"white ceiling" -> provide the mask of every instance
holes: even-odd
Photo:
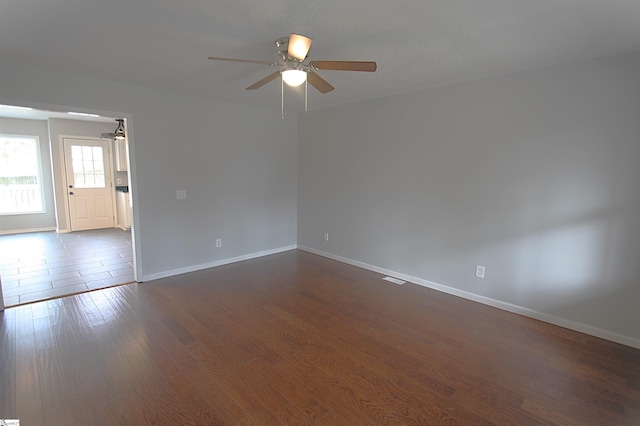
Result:
[[[267,65],[207,61],[208,55],[271,61],[275,58],[273,41],[295,31],[314,39],[308,58],[320,60],[375,60],[379,70],[374,73],[327,71],[318,72],[337,89],[324,95],[309,87],[309,108],[314,109],[367,100],[457,82],[562,63],[640,50],[640,0],[630,0],[260,0],[138,0],[10,0],[2,2],[0,17],[0,61],[66,71],[122,82],[215,97],[229,101],[280,108],[280,85],[277,79],[256,91],[244,91],[246,87],[275,70]],[[286,89],[284,102],[299,108],[302,103],[302,92]]]

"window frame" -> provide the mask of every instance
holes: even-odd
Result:
[[[41,149],[39,136],[27,134],[12,134],[0,133],[0,139],[9,138],[32,139],[35,143],[35,150],[37,166],[36,170],[37,174],[36,178],[38,182],[39,191],[36,191],[39,193],[41,202],[41,210],[33,211],[5,212],[0,210],[0,216],[15,216],[22,215],[43,214],[47,212],[47,209],[44,190],[44,186],[43,169]]]

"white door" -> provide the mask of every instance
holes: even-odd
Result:
[[[106,228],[114,226],[112,175],[109,159],[109,142],[104,140],[92,140],[63,138],[65,165],[68,188],[68,201],[71,231]]]

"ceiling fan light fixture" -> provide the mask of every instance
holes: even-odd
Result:
[[[310,48],[312,43],[312,39],[301,35],[291,33],[288,44],[288,54],[289,56],[298,60],[303,61],[306,57]]]
[[[299,86],[306,81],[307,77],[307,72],[302,70],[292,69],[283,71],[282,72],[282,78],[285,83],[290,86],[295,87]]]
[[[117,119],[114,121],[118,122],[118,126],[114,132],[114,134],[113,138],[117,140],[122,140],[126,139],[126,136],[124,126],[124,119]]]
[[[258,63],[273,66],[279,66],[279,70],[272,73],[246,88],[246,90],[256,90],[280,76],[281,96],[281,106],[282,118],[284,118],[284,85],[296,87],[304,83],[305,115],[307,111],[307,100],[308,84],[322,93],[332,92],[335,88],[315,72],[319,70],[354,71],[375,72],[378,65],[372,61],[315,61],[305,62],[312,43],[312,38],[290,32],[289,37],[282,37],[275,40],[276,53],[279,58],[279,62],[268,62],[257,60],[228,58],[210,56],[208,60],[215,60],[248,63]]]

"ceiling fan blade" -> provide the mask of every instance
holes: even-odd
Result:
[[[302,61],[305,59],[307,55],[312,43],[312,39],[302,35],[291,33],[288,44],[288,48],[287,55],[300,61]]]
[[[316,73],[310,70],[307,74],[307,80],[309,84],[310,84],[323,94],[334,90],[334,87]]]
[[[239,59],[232,58],[216,57],[208,57],[208,60],[225,61],[233,62],[254,63],[269,65],[274,66],[281,66],[282,64],[276,62],[262,61],[255,60]]]
[[[259,88],[280,76],[280,71],[277,71],[273,73],[264,78],[250,86],[245,89],[246,90],[254,90]]]
[[[329,70],[352,71],[356,71],[375,72],[377,68],[376,62],[368,61],[311,61],[309,64],[312,68],[320,70]]]

